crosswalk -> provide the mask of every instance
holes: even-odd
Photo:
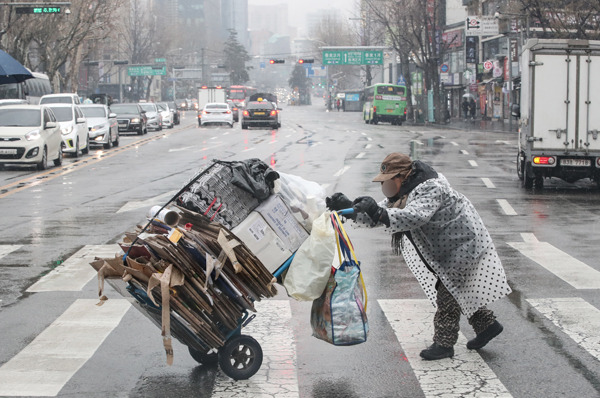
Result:
[[[5,358],[0,370],[0,396],[56,396],[75,374],[94,354],[126,315],[130,305],[129,301],[113,298],[101,306],[96,306],[97,299],[76,299],[71,306],[31,342],[12,358]],[[418,353],[431,343],[433,308],[430,302],[424,299],[377,299],[370,311],[381,309],[397,340],[425,397],[512,397],[504,381],[490,368],[479,352],[465,349],[466,337],[461,334],[453,358],[436,361],[423,361]],[[293,315],[290,300],[272,299],[256,303],[259,316],[244,329],[244,333],[254,337],[262,346],[264,357],[262,367],[250,380],[234,381],[219,371],[213,387],[212,397],[224,398],[267,397],[296,398],[300,396],[297,343],[292,324]],[[580,297],[526,298],[530,306],[576,343],[581,349],[600,361],[600,310]],[[576,289],[600,289],[597,271],[547,243],[538,241],[533,234],[522,234],[523,242],[510,242],[509,245]],[[31,286],[27,291],[32,293],[70,291],[79,291],[97,276],[89,263],[95,257],[113,257],[120,248],[114,245],[86,245],[58,267]],[[0,257],[10,255],[22,247],[16,245],[0,245]],[[565,272],[564,266],[573,272]]]

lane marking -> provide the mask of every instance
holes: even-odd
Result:
[[[344,166],[343,168],[337,171],[334,175],[334,177],[338,177],[344,174],[351,166]]]
[[[469,155],[469,152],[463,149],[464,150],[460,150],[460,153],[465,155]]]
[[[85,246],[49,273],[44,276],[26,290],[28,292],[72,291],[81,291],[88,282],[97,275],[97,274],[90,264],[95,257],[110,258],[114,256],[121,251],[120,247],[115,243],[110,245],[87,245]]]
[[[454,146],[459,146],[459,144],[453,141],[449,142]]]
[[[507,242],[508,245],[519,251],[524,255],[575,288],[578,289],[600,289],[600,273],[586,264],[574,258],[548,243],[538,241],[533,234],[522,234],[524,242]]]
[[[470,160],[468,161],[471,166],[474,167],[478,167],[478,165],[476,161],[474,160]]]
[[[278,142],[278,140],[272,140],[274,141],[270,141],[269,144],[273,144]]]
[[[364,132],[361,132],[361,135],[366,136],[368,135]]]
[[[357,160],[358,159],[362,158],[367,154],[364,152],[362,152],[356,155]]]
[[[493,182],[488,178],[481,178],[482,181],[486,187],[492,189],[497,187],[493,184]]]
[[[372,138],[371,137],[367,137],[368,142],[369,141],[372,141]]]
[[[364,148],[365,149],[369,149],[373,146],[370,144],[366,144]]]
[[[57,319],[28,345],[14,357],[0,367],[0,396],[56,396],[73,375],[90,359],[110,333],[116,328],[127,311],[130,307],[130,303],[124,299],[112,299],[107,301],[101,306],[96,306],[98,299],[78,299]]]
[[[571,298],[560,298],[526,299],[529,303],[584,349],[597,359],[600,360],[600,339],[598,336],[598,330],[600,330],[600,310],[579,297],[573,297]]]
[[[171,198],[177,191],[173,190],[151,198],[145,200],[139,201],[132,201],[128,202],[115,213],[121,213],[142,208],[147,208],[149,211],[153,205],[161,205],[165,202],[163,199],[167,198]]]
[[[497,201],[506,215],[512,216],[517,215],[516,211],[514,210],[507,200],[503,199],[497,199]]]
[[[184,147],[171,149],[168,150],[169,153],[174,152],[184,151],[195,147],[193,146],[188,146]]]
[[[460,332],[458,342],[454,347],[455,353],[453,358],[433,361],[425,361],[419,356],[420,351],[430,345],[433,334],[433,319],[435,311],[429,300],[424,299],[402,300],[388,300],[380,299],[378,302],[394,331],[398,341],[404,350],[407,359],[413,369],[425,396],[429,398],[444,396],[451,397],[511,397],[510,393],[477,352],[466,348],[466,337]]]
[[[0,245],[0,258],[1,258],[7,255],[12,252],[17,250],[23,246],[21,245]]]
[[[252,151],[256,148],[252,147],[251,148],[247,148],[243,150],[241,151],[243,152],[247,152]]]
[[[327,188],[331,185],[327,183],[325,184],[321,184],[321,186],[323,189],[324,190],[325,190],[326,192]]]
[[[244,334],[252,335],[260,344],[263,351],[263,363],[257,373],[248,380],[235,381],[226,376],[220,370],[216,379],[211,398],[252,398],[257,397],[288,398],[299,398],[299,390],[297,370],[297,357],[295,340],[291,324],[292,315],[289,300],[267,300],[255,303],[257,310],[257,317],[244,328]]]

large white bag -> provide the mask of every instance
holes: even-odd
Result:
[[[336,248],[335,232],[331,223],[330,212],[325,212],[313,221],[311,233],[308,239],[306,239],[297,251],[287,272],[283,284],[287,291],[288,295],[299,301],[311,301],[320,297],[326,286],[331,272],[331,268],[334,257],[334,252]]]

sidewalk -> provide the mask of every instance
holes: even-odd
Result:
[[[477,119],[473,120],[451,119],[449,123],[441,124],[429,124],[432,126],[443,129],[467,130],[478,130],[496,132],[512,132],[516,133],[518,128],[518,121],[513,119],[511,129],[508,122],[503,123],[502,121],[485,120]],[[423,123],[418,123],[406,122],[407,125],[426,125]]]

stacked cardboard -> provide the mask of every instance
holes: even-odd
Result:
[[[144,234],[140,235],[141,227],[124,238],[121,246],[128,254],[125,265],[121,257],[110,259],[99,259],[91,264],[97,270],[101,283],[105,277],[121,278],[138,289],[143,290],[154,305],[162,310],[162,333],[165,338],[165,346],[168,362],[172,364],[172,353],[170,337],[171,312],[182,319],[184,323],[208,349],[221,347],[225,342],[228,333],[238,327],[238,323],[246,310],[255,311],[254,302],[275,295],[274,278],[257,257],[226,228],[202,215],[177,206],[181,218],[177,226],[170,227],[157,221],[153,222]],[[99,291],[102,297],[102,285]]]

